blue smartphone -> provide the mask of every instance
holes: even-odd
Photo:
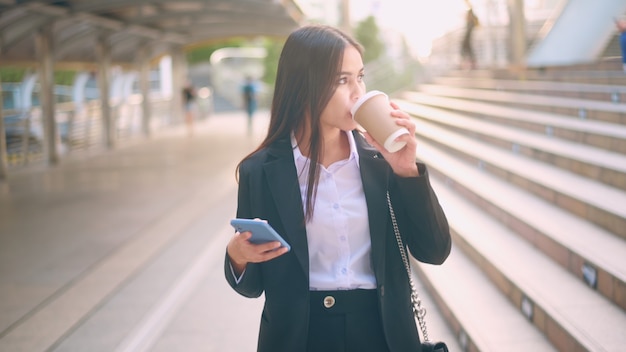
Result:
[[[261,220],[245,219],[237,218],[231,220],[230,224],[240,233],[248,231],[252,233],[252,237],[250,238],[250,242],[255,243],[264,243],[274,241],[279,241],[282,247],[286,247],[288,251],[291,249],[289,244],[266,222]]]

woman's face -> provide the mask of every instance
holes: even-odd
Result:
[[[365,93],[365,84],[363,80],[364,72],[364,67],[361,56],[358,50],[352,46],[348,46],[344,52],[342,65],[339,74],[336,78],[336,90],[327,105],[322,112],[320,119],[322,130],[337,129],[344,131],[350,131],[356,128],[357,124],[353,119],[350,110],[360,96]]]

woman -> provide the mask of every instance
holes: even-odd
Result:
[[[408,143],[399,152],[389,153],[366,133],[357,133],[350,111],[356,100],[365,93],[364,70],[360,45],[339,30],[326,26],[307,26],[294,31],[287,39],[280,57],[268,133],[261,145],[238,165],[239,183],[237,217],[265,219],[291,246],[291,252],[279,247],[279,242],[251,245],[249,232],[235,233],[227,247],[225,274],[230,285],[240,294],[247,297],[265,296],[257,351],[358,351],[395,352],[418,351],[420,342],[410,304],[410,288],[395,239],[386,199],[389,190],[403,239],[416,259],[427,263],[442,264],[450,252],[451,244],[447,220],[429,183],[425,165],[416,162],[415,127],[408,115],[395,107],[390,117],[411,132],[398,138]]]

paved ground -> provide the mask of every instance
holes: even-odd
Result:
[[[120,147],[113,151],[68,157],[57,167],[34,166],[12,171],[8,181],[0,181],[0,352],[9,351],[254,351],[262,299],[251,300],[238,296],[227,285],[223,277],[222,266],[225,244],[232,232],[227,222],[235,213],[236,189],[235,164],[259,142],[265,132],[267,113],[258,115],[253,134],[247,135],[243,113],[217,114],[197,125],[192,138],[180,127],[157,133],[152,139]],[[449,341],[453,338],[443,326],[428,296],[421,292],[430,313],[428,319],[431,336]]]

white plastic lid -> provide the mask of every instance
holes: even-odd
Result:
[[[380,94],[387,96],[385,93],[377,90],[373,90],[369,92],[368,92],[364,95],[360,97],[351,109],[351,114],[353,118],[355,113],[363,103],[372,97]]]
[[[385,149],[391,153],[393,153],[401,149],[406,145],[406,141],[395,141],[396,138],[404,134],[408,134],[410,132],[405,128],[400,128],[389,136],[386,140],[384,144]]]

